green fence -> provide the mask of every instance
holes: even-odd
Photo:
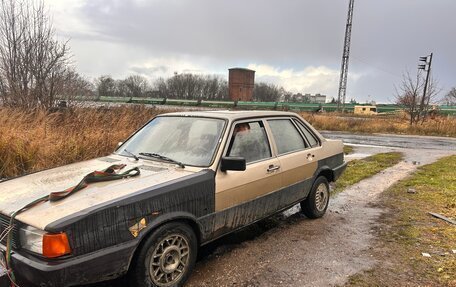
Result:
[[[162,98],[143,98],[135,97],[131,98],[123,97],[100,97],[97,101],[102,102],[125,103],[135,103],[140,104],[163,105],[188,106],[202,107],[235,109],[252,109],[301,111],[310,112],[317,111],[321,109],[328,112],[332,112],[337,110],[337,104],[298,103],[284,102],[264,102],[242,101],[223,101],[201,100],[172,99]],[[394,113],[404,109],[404,107],[391,104],[377,104],[377,111],[380,113]],[[456,106],[449,106],[443,105],[438,107],[439,113],[445,115],[456,115]],[[348,112],[353,112],[355,104],[346,104],[344,109]]]

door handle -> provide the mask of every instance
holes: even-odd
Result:
[[[312,159],[316,156],[314,154],[308,153],[307,156],[308,161],[309,160],[314,160]]]
[[[272,172],[276,170],[280,169],[280,166],[276,165],[278,166],[274,165],[270,165],[268,169],[267,170],[268,173]]]

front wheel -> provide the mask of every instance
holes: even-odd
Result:
[[[305,200],[301,202],[301,209],[304,214],[309,218],[313,219],[322,217],[325,213],[327,209],[329,201],[329,197],[330,193],[329,184],[325,176],[319,176],[315,181],[308,196]]]
[[[193,230],[189,226],[179,222],[173,222],[161,226],[147,239],[139,252],[130,274],[130,286],[153,287],[161,287],[182,286],[188,278],[195,264],[197,252],[197,239]]]

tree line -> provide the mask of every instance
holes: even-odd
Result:
[[[193,100],[197,99],[214,100],[224,100],[228,99],[228,82],[219,76],[213,75],[197,75],[189,73],[180,74],[176,73],[173,76],[166,79],[160,78],[150,83],[146,77],[139,75],[131,75],[124,79],[117,80],[108,75],[102,76],[96,79],[94,92],[96,97],[149,97],[162,98],[185,99]]]
[[[218,75],[203,75],[188,73],[180,74],[176,73],[168,78],[159,78],[154,81],[149,82],[146,77],[138,75],[133,75],[123,79],[115,79],[108,75],[102,76],[96,79],[94,85],[94,97],[146,97],[197,100],[230,100],[228,84],[227,80]],[[273,102],[282,100],[292,102],[303,102],[309,99],[299,94],[293,94],[287,91],[282,87],[270,83],[258,82],[254,84],[252,101],[266,101]]]

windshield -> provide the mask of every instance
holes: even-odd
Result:
[[[185,165],[202,166],[209,166],[213,157],[224,126],[224,121],[220,119],[189,117],[170,117],[167,116],[155,118],[128,140],[116,153],[127,156],[132,156],[132,154],[139,156],[154,153],[168,158]]]

